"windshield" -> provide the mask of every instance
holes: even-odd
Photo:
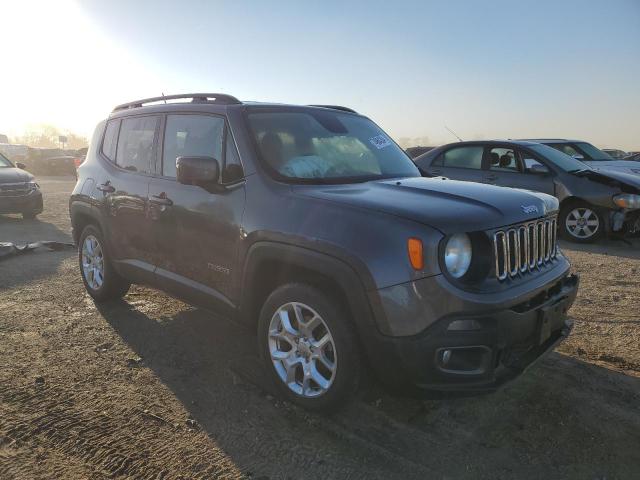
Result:
[[[565,172],[573,172],[583,170],[590,170],[590,167],[584,163],[566,154],[546,145],[539,144],[534,146],[529,146],[530,149],[539,154]]]
[[[0,168],[12,168],[13,166],[9,160],[0,153]]]
[[[249,112],[248,118],[262,161],[279,177],[304,183],[332,183],[355,182],[384,178],[421,176],[419,171],[410,159],[383,131],[367,118],[335,111],[312,110],[306,111],[279,111]]]
[[[613,158],[603,151],[592,145],[588,143],[584,142],[579,142],[581,143],[576,143],[576,146],[586,153],[588,157],[590,157],[590,161],[607,161],[614,160]]]

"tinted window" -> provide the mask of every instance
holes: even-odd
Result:
[[[583,157],[582,153],[580,152],[572,146],[568,144],[551,144],[550,146],[563,153],[572,157],[577,158]]]
[[[451,149],[445,152],[443,156],[443,163],[445,167],[454,167],[463,168],[482,169],[483,146],[468,146],[466,147],[459,147]]]
[[[158,121],[158,117],[145,116],[141,117],[127,118],[122,120],[117,149],[116,164],[122,168],[135,172],[150,173],[153,158],[155,133]]]
[[[489,151],[489,168],[494,171],[521,172],[520,161],[513,149],[499,147],[501,148],[491,148]]]
[[[223,160],[222,151],[224,128],[224,119],[219,117],[203,115],[168,115],[165,132],[162,166],[162,175],[176,178],[176,158],[182,156],[207,156],[215,158],[222,165]]]
[[[606,153],[592,145],[585,142],[581,142],[576,144],[578,148],[585,152],[591,160],[601,161],[612,160],[613,158]]]
[[[107,158],[113,162],[115,162],[116,156],[116,150],[117,146],[118,134],[120,124],[120,120],[112,120],[107,123],[102,148],[102,152]]]

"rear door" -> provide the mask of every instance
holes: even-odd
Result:
[[[465,181],[482,182],[484,175],[482,169],[484,147],[481,145],[463,145],[450,148],[443,152],[435,159],[427,170],[431,174],[444,176],[452,179]]]
[[[97,179],[97,187],[100,192],[100,203],[105,221],[107,240],[112,257],[122,272],[134,281],[145,282],[152,278],[153,265],[152,260],[152,251],[154,247],[147,215],[148,201],[148,192],[152,169],[155,163],[156,141],[159,129],[160,116],[135,116],[108,121],[100,154],[109,162],[101,172],[102,178]]]
[[[535,172],[531,170],[531,166],[535,164],[543,164],[537,158],[525,151],[506,145],[504,146],[490,146],[486,148],[487,164],[488,169],[485,174],[485,183],[501,186],[526,189],[550,194],[554,194],[554,187],[553,176],[551,172],[543,173]]]
[[[232,281],[237,273],[234,269],[237,249],[241,235],[241,219],[245,201],[245,194],[239,158],[234,141],[223,116],[208,114],[168,114],[164,119],[163,147],[156,175],[150,185],[150,212],[151,226],[156,243],[156,277],[162,288],[194,304],[223,311],[233,307]],[[208,156],[217,159],[221,168],[222,183],[228,183],[225,189],[208,190],[200,186],[179,184],[176,179],[176,158],[180,156]]]

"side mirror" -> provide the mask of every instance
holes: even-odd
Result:
[[[26,166],[25,164],[20,162],[17,162],[16,161],[15,166],[20,169],[26,170]]]
[[[182,184],[191,185],[206,186],[219,183],[220,167],[219,163],[215,158],[208,156],[181,156],[176,158],[176,171],[177,181]]]
[[[534,163],[528,169],[530,173],[539,174],[548,174],[550,170],[546,166],[539,163]]]

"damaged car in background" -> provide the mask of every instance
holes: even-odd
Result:
[[[552,147],[532,141],[510,141],[478,141],[453,143],[439,147],[415,159],[416,164],[422,171],[432,175],[439,175],[455,179],[543,192],[556,196],[560,200],[559,231],[568,240],[580,243],[593,242],[607,233],[626,234],[640,234],[640,176],[606,169],[596,170],[583,162]]]

